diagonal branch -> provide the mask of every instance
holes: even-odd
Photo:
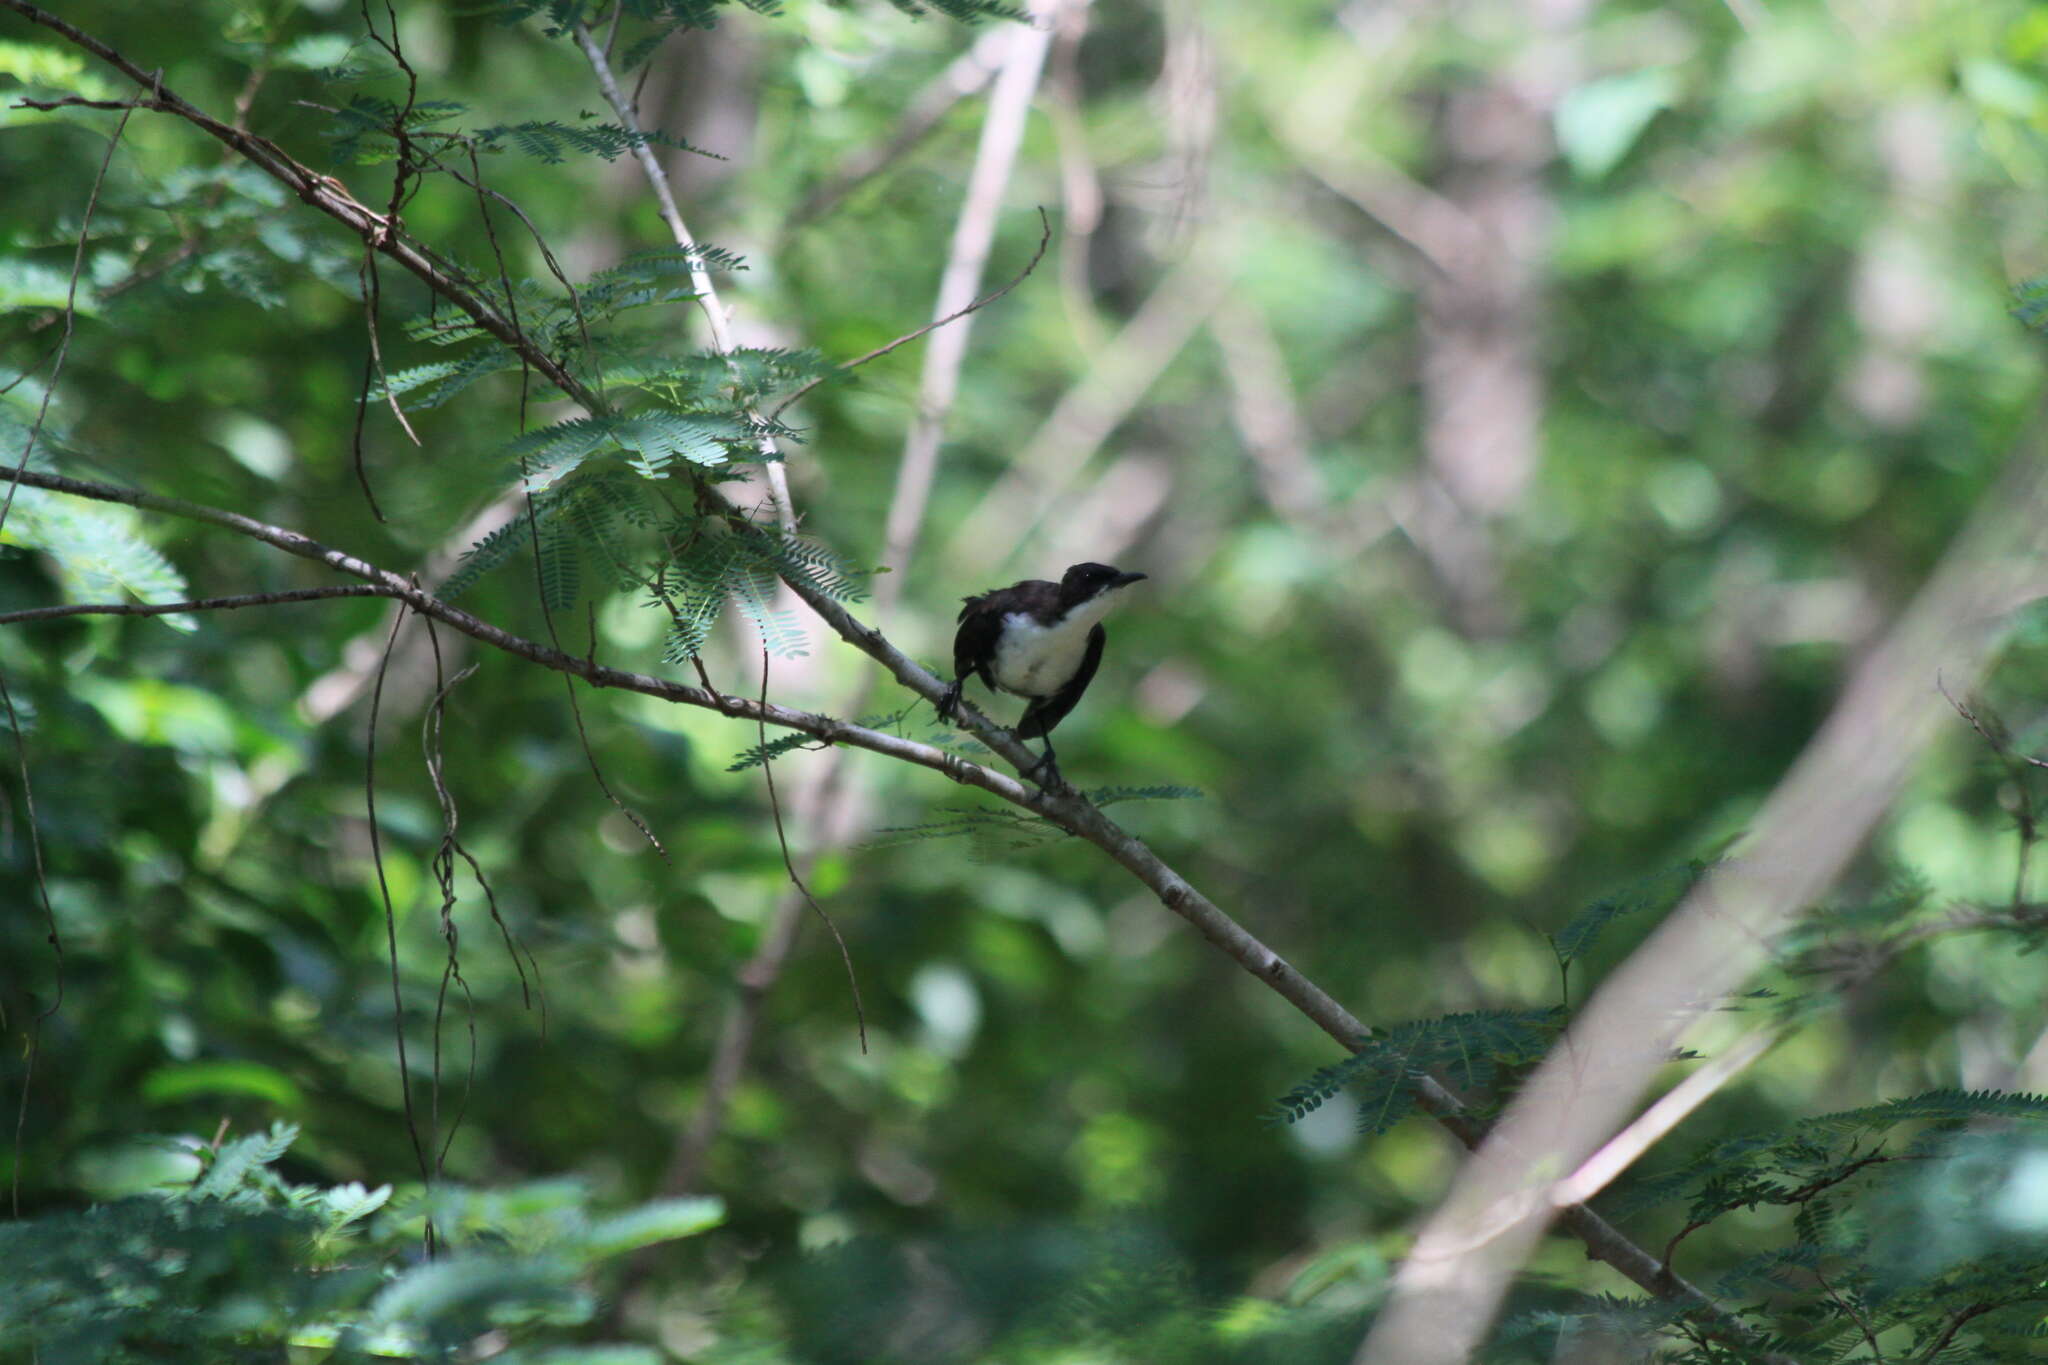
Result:
[[[0,476],[33,487],[150,510],[222,527],[383,589],[412,609],[503,652],[594,683],[795,730],[829,742],[862,748],[939,772],[956,782],[980,788],[1096,845],[1150,889],[1166,906],[1346,1048],[1356,1048],[1369,1034],[1363,1023],[1076,792],[1042,790],[934,747],[836,719],[603,666],[513,634],[445,602],[395,574],[285,528],[180,499],[26,470]],[[463,312],[592,413],[608,410],[603,396],[577,378],[464,277],[388,220],[354,199],[339,181],[313,172],[266,138],[214,118],[185,100],[110,46],[26,0],[0,0],[0,8],[19,14],[116,67],[145,92],[132,106],[173,114],[219,140],[313,207],[341,223]],[[1728,1323],[1710,1301],[1584,1206],[1572,1206],[1561,1216],[1590,1252],[1650,1292]],[[941,683],[839,604],[794,575],[786,584],[842,638],[880,664],[899,683],[930,702],[941,696]],[[1011,732],[963,705],[959,723],[1020,772],[1036,759]],[[1416,1083],[1424,1106],[1469,1147],[1479,1134],[1453,1095],[1426,1077]],[[594,66],[615,108],[624,104],[599,48]],[[714,295],[706,293],[706,310],[717,338],[726,324]],[[1182,321],[1191,332],[1214,302],[1207,295]],[[769,448],[771,481],[782,473]],[[626,127],[635,127],[628,105],[621,112]]]
[[[605,666],[518,636],[443,601],[402,577],[304,535],[241,514],[166,496],[30,470],[11,476],[24,486],[148,510],[220,527],[376,586],[415,610],[493,648],[592,683],[801,732],[931,769],[963,785],[981,788],[1098,847],[1154,893],[1158,900],[1347,1049],[1356,1050],[1371,1032],[1349,1011],[1195,888],[1134,836],[1073,790],[1045,791],[927,744],[824,716]],[[1592,1254],[1653,1294],[1719,1317],[1719,1311],[1702,1293],[1582,1204],[1564,1210],[1561,1217]],[[850,642],[879,662],[906,687],[935,703],[944,686],[876,631],[855,620],[841,604],[798,581],[791,586]],[[1421,1104],[1469,1148],[1481,1137],[1456,1097],[1426,1076],[1416,1082]],[[1020,769],[1035,758],[1014,735],[963,703],[959,723]]]
[[[408,239],[388,219],[357,201],[340,181],[307,168],[271,140],[215,118],[182,97],[116,49],[26,0],[0,0],[0,8],[16,12],[115,67],[150,95],[133,101],[133,107],[172,114],[218,139],[311,206],[343,224],[375,250],[386,255],[471,316],[483,328],[522,357],[570,397],[595,413],[607,410],[602,397],[579,380],[467,282]]]
[[[1643,945],[1605,981],[1561,1042],[1524,1086],[1425,1224],[1357,1360],[1401,1359],[1423,1365],[1467,1359],[1492,1320],[1513,1274],[1544,1229],[1548,1206],[1528,1195],[1554,1169],[1578,1166],[1615,1132],[1685,1029],[1714,1007],[1766,958],[1777,932],[1833,881],[1892,803],[1942,717],[1933,682],[1944,671],[1967,687],[1992,662],[2005,615],[2024,594],[2048,545],[2048,462],[2031,432],[1907,609],[1856,667],[1830,715],[1755,817],[1744,855],[1695,887]]]

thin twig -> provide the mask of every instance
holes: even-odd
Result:
[[[47,938],[56,964],[56,990],[52,1001],[32,1021],[13,1142],[13,1157],[10,1170],[10,1206],[14,1217],[19,1217],[19,1185],[22,1147],[28,1103],[44,1024],[61,1008],[64,992],[63,952],[60,935],[49,898],[25,746],[18,717],[4,679],[0,675],[0,701],[5,704],[23,785],[24,806],[34,864],[35,881],[48,926]],[[0,508],[0,527],[5,527],[25,470],[41,436],[74,333],[77,291],[93,215],[113,157],[136,104],[124,106],[92,184],[76,241],[62,313],[62,330],[55,350],[50,376]]]
[[[1694,1071],[1608,1142],[1573,1173],[1553,1186],[1548,1197],[1559,1207],[1588,1202],[1702,1104],[1762,1056],[1782,1035],[1774,1028],[1759,1028],[1721,1052],[1712,1062]]]
[[[42,108],[57,107],[138,108],[173,114],[217,139],[317,210],[335,219],[468,314],[479,326],[527,360],[540,374],[594,414],[608,410],[600,394],[576,378],[537,341],[527,336],[460,275],[357,200],[339,180],[307,168],[269,139],[217,119],[164,86],[159,75],[148,72],[110,45],[27,0],[0,0],[0,8],[18,13],[113,66],[150,94],[130,102],[94,101],[75,97],[45,102],[16,101],[18,105]]]
[[[2048,768],[2048,761],[2017,752],[2013,747],[2002,723],[1994,715],[1989,725],[1973,709],[1950,694],[1938,672],[1937,687],[1955,710],[1978,734],[2006,768],[2016,794],[2018,808],[2014,813],[2019,841],[2011,901],[2015,913],[2022,904],[2027,883],[2032,850],[2040,831],[2040,822],[2026,767]]]
[[[757,714],[760,742],[763,747],[762,767],[778,842],[787,875],[793,886],[830,932],[842,957],[854,1005],[861,1053],[866,1054],[865,1016],[853,963],[844,939],[833,920],[818,902],[797,871],[787,840],[779,797],[773,774],[774,756],[766,752],[767,739],[765,718],[769,669],[769,653],[764,647],[762,654],[760,709]]]
[[[36,416],[16,464],[17,475],[26,468],[43,430],[74,333],[77,291],[92,220],[115,150],[140,99],[121,105],[122,111],[92,184],[76,241],[73,260],[68,276],[60,337],[55,349],[50,376],[39,402]],[[4,529],[20,484],[10,484],[0,508],[0,529]]]
[[[363,301],[368,342],[359,397],[355,410],[351,444],[354,471],[373,516],[380,523],[385,521],[367,474],[364,446],[364,437],[373,383],[381,387],[392,412],[415,445],[422,444],[405,415],[383,365],[379,335],[379,317],[381,310],[381,288],[374,249],[366,245],[358,275]]]
[[[0,613],[0,626],[90,615],[135,616],[147,617],[211,610],[221,610],[340,598],[393,597],[399,595],[382,586],[365,584],[335,586],[238,595],[165,603],[102,603],[58,605]]]
[[[55,990],[51,1003],[34,1016],[27,1048],[13,1140],[13,1150],[10,1171],[10,1215],[20,1218],[19,1197],[22,1147],[27,1112],[43,1026],[62,1006],[65,990],[64,956],[61,936],[50,898],[25,744],[20,723],[4,674],[0,674],[0,704],[4,704],[13,740],[23,792],[25,820],[31,852],[34,882],[46,922],[46,940],[52,951],[55,967]]]
[[[823,383],[839,374],[849,372],[933,331],[988,306],[1014,289],[1033,272],[1042,259],[1051,241],[1051,225],[1045,209],[1041,207],[1037,210],[1041,219],[1042,235],[1034,254],[1020,271],[1004,285],[977,298],[958,310],[921,326],[836,367],[834,371],[811,379],[784,398],[769,415],[769,421],[777,420],[785,410]]]
[[[1835,1290],[1817,1264],[1812,1271],[1826,1295],[1836,1306],[1860,1331],[1870,1349],[1872,1361],[1882,1365],[1885,1358],[1879,1347],[1876,1336],[1865,1316]]]
[[[1920,1358],[1924,1362],[1934,1361],[1962,1327],[1975,1318],[2005,1306],[2005,1302],[1983,1302],[1969,1306],[1959,1312],[1943,1332]]]
[[[476,1076],[477,1044],[475,999],[458,963],[459,929],[452,914],[458,900],[454,887],[456,851],[461,848],[457,834],[459,813],[446,781],[442,737],[447,695],[478,668],[474,663],[458,671],[452,679],[447,679],[435,624],[430,616],[425,622],[435,673],[436,690],[422,723],[422,749],[427,771],[443,817],[443,835],[429,866],[441,895],[440,916],[446,955],[437,995],[433,1029],[433,1073],[431,1133],[434,1137],[434,1173],[444,1175],[446,1158],[466,1114]],[[469,1053],[461,1099],[444,1136],[440,1125],[441,1037],[448,987],[451,980],[459,986],[464,997]],[[514,952],[513,961],[525,986],[523,966]]]
[[[589,740],[572,678],[565,674],[563,682],[579,744],[595,781],[606,798],[635,828],[665,862],[672,862],[663,844],[644,820],[615,794],[604,774]],[[542,543],[526,462],[522,457],[520,465],[525,511],[535,573],[536,596],[549,637],[557,651],[562,651],[562,642],[554,623],[543,566]]]
[[[405,614],[401,612],[395,615],[372,691],[366,735],[366,755],[364,793],[370,847],[385,914],[391,991],[394,1009],[394,1029],[401,1096],[408,1133],[424,1181],[432,1179],[430,1163],[418,1129],[414,1109],[404,1026],[404,1006],[401,985],[394,907],[385,870],[375,800],[376,733],[386,669]],[[434,1240],[432,1221],[429,1217],[426,1235],[430,1251]]]

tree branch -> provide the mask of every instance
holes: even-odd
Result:
[[[172,114],[213,136],[292,191],[298,198],[349,228],[374,250],[386,255],[471,316],[477,324],[507,345],[570,397],[595,413],[607,410],[601,395],[581,382],[473,288],[405,238],[396,225],[354,199],[340,180],[312,171],[268,139],[215,118],[184,99],[111,46],[26,0],[0,0],[0,8],[16,12],[115,67],[151,96],[133,102],[133,107]]]
[[[209,610],[230,609],[339,598],[373,597],[394,597],[400,595],[382,585],[364,584],[237,595],[168,603],[120,603],[68,604],[21,610],[0,614],[0,626],[88,615],[153,616]]]
[[[931,769],[963,785],[978,787],[1096,845],[1152,891],[1165,905],[1347,1049],[1357,1049],[1369,1032],[1356,1017],[1194,888],[1139,841],[1072,790],[1041,790],[934,747],[839,720],[599,665],[503,630],[426,592],[399,576],[302,534],[228,511],[154,494],[29,470],[0,472],[22,485],[150,510],[221,527],[368,583],[419,612],[493,648],[592,683],[787,728]],[[214,118],[180,97],[115,49],[26,0],[0,0],[0,8],[19,14],[114,66],[148,94],[133,106],[174,114],[222,142],[319,211],[338,221],[465,313],[575,401],[594,413],[608,410],[602,395],[575,377],[467,281],[350,194],[340,181],[314,173],[268,139]],[[1680,1300],[1724,1322],[1728,1321],[1707,1298],[1582,1205],[1561,1215],[1590,1251],[1652,1294]],[[799,578],[785,581],[839,636],[876,661],[903,686],[932,702],[941,696],[941,683],[839,604]],[[1021,771],[1037,758],[1010,732],[963,704],[959,724]],[[1427,1077],[1417,1083],[1422,1105],[1469,1147],[1479,1136],[1455,1097]],[[586,33],[579,35],[609,101],[629,130],[637,126],[603,56]],[[703,303],[721,352],[731,346],[715,291],[705,288]],[[1201,303],[1176,317],[1190,333],[1215,300],[1194,281]],[[690,241],[670,198],[664,212],[680,243]],[[650,180],[665,195],[666,180],[655,161]],[[782,472],[769,447],[771,482]],[[653,157],[638,147],[644,170]]]
[[[24,486],[143,509],[217,526],[365,581],[412,608],[491,647],[591,683],[798,731],[931,769],[962,785],[978,787],[1099,847],[1153,892],[1163,904],[1342,1045],[1354,1051],[1371,1033],[1355,1016],[1186,881],[1140,841],[1073,790],[1046,791],[923,743],[820,715],[600,665],[510,633],[435,597],[390,572],[304,535],[239,514],[175,498],[29,470],[14,476]],[[1589,1209],[1575,1205],[1562,1216],[1593,1257],[1605,1261],[1646,1290],[1717,1314],[1711,1301]],[[795,590],[851,643],[882,664],[898,681],[927,700],[937,701],[944,686],[874,630],[859,623],[837,602],[797,583]],[[1417,1083],[1421,1104],[1468,1147],[1480,1136],[1454,1095],[1426,1077]],[[960,723],[1019,769],[1036,759],[1019,740],[963,703]]]

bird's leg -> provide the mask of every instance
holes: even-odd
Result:
[[[938,701],[934,704],[937,714],[941,720],[953,721],[958,719],[958,710],[961,701],[965,679],[963,675],[946,687]]]
[[[1038,760],[1022,770],[1021,775],[1028,779],[1035,780],[1046,790],[1057,790],[1066,786],[1065,780],[1059,771],[1051,739],[1049,733],[1044,736],[1046,748]]]

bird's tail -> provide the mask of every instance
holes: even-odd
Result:
[[[1026,710],[1015,729],[1016,735],[1021,738],[1036,738],[1044,736],[1051,727],[1045,715],[1040,709],[1037,703],[1033,702]]]

